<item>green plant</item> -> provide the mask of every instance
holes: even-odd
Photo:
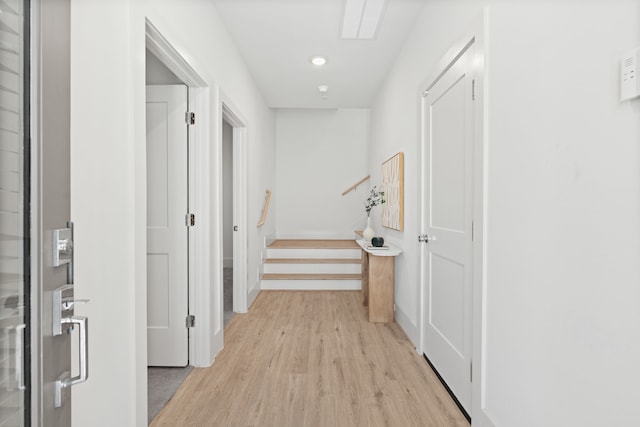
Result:
[[[370,216],[370,212],[373,207],[380,205],[385,203],[384,195],[385,195],[384,191],[378,191],[375,185],[370,191],[369,197],[364,201],[365,209],[368,216]]]

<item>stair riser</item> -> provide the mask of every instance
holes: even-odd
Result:
[[[267,254],[268,258],[310,258],[315,259],[319,258],[324,259],[328,258],[330,259],[334,258],[347,259],[357,259],[361,258],[361,249],[268,249]]]
[[[261,290],[307,290],[311,291],[322,290],[361,290],[361,280],[261,280]]]
[[[361,264],[291,264],[269,263],[264,263],[264,273],[300,274],[361,274]]]

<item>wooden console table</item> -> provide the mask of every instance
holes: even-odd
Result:
[[[399,248],[386,244],[387,248],[380,249],[372,248],[363,240],[355,240],[362,249],[362,283],[363,305],[369,307],[369,322],[394,322],[394,267],[395,257],[403,253]]]

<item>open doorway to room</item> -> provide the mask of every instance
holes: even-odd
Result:
[[[147,261],[148,361],[148,421],[151,422],[190,373],[188,331],[170,320],[176,316],[188,315],[188,230],[180,224],[168,225],[177,221],[188,210],[188,178],[187,125],[182,118],[177,118],[178,123],[168,123],[171,118],[167,111],[181,109],[174,114],[181,115],[188,110],[188,86],[172,72],[152,53],[146,50],[147,117],[147,245],[148,257]],[[168,236],[172,244],[167,248],[156,247],[159,240],[165,240]],[[171,332],[169,325],[177,326],[179,330]],[[177,307],[180,313],[170,312]],[[156,127],[166,130],[160,133]]]
[[[188,366],[209,366],[223,346],[224,334],[223,309],[223,273],[224,269],[223,232],[223,174],[222,131],[223,119],[231,126],[232,156],[232,239],[233,289],[232,304],[234,313],[245,313],[248,305],[247,244],[248,227],[247,216],[247,122],[230,100],[215,83],[205,81],[148,19],[145,24],[146,48],[155,58],[147,56],[148,83],[172,83],[183,82],[188,89],[188,109],[182,117],[188,124],[188,203],[181,223],[188,231],[188,314],[186,320],[176,318],[188,332]],[[166,395],[170,397],[181,383],[181,379],[173,381],[174,387],[169,386],[171,379],[165,370],[161,387],[172,387]],[[156,80],[153,67],[157,65],[163,69],[160,73],[170,80]],[[154,418],[154,410],[149,406],[149,419]],[[148,176],[146,194],[150,194]],[[150,299],[147,291],[146,300],[148,308]],[[156,410],[162,409],[163,401]],[[152,398],[149,394],[150,406]],[[150,342],[147,338],[147,348]]]
[[[223,173],[223,178],[222,182],[223,186],[223,301],[224,323],[225,329],[234,314],[234,283],[233,279],[234,265],[234,248],[233,244],[235,224],[234,225],[233,192],[234,175],[233,158],[233,128],[227,121],[223,119],[222,133]]]
[[[246,313],[248,309],[247,240],[248,223],[247,218],[247,128],[237,109],[227,99],[222,102],[222,116],[221,120],[222,134],[222,151],[223,221],[223,230],[224,300],[224,327],[235,313]]]

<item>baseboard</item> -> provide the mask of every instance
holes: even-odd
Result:
[[[403,310],[396,304],[395,309],[395,321],[403,330],[409,339],[413,344],[418,349],[419,337],[418,328],[413,323]]]
[[[264,237],[264,247],[267,247],[277,239],[275,235],[269,235]]]
[[[247,308],[249,309],[259,294],[261,290],[258,283],[258,286],[249,291],[248,295]]]

